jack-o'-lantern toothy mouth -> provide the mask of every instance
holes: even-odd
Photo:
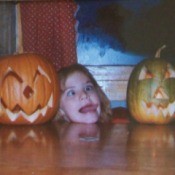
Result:
[[[153,103],[147,103],[143,101],[142,100],[141,104],[148,116],[151,115],[158,116],[162,115],[164,117],[174,117],[175,113],[175,101],[171,103],[170,102],[167,106],[157,105]]]
[[[12,111],[7,108],[7,107],[2,100],[1,98],[0,100],[0,107],[7,115],[9,119],[13,122],[20,116],[21,116],[27,120],[28,121],[32,123],[33,122],[41,115],[41,116],[45,116],[48,109],[52,107],[53,107],[53,93],[50,97],[50,98],[46,106],[42,108],[38,106],[37,110],[33,113],[29,115],[24,112],[19,105],[16,105],[14,109]]]

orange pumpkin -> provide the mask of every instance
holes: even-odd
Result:
[[[21,54],[6,56],[1,58],[0,61],[0,123],[9,124],[38,124],[43,123],[51,119],[55,114],[57,110],[58,105],[59,93],[59,89],[57,75],[55,70],[52,64],[46,59],[39,55],[30,53]]]

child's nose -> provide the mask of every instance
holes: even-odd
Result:
[[[89,95],[84,91],[83,90],[80,94],[80,100],[88,99],[89,97]]]

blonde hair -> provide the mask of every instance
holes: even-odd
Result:
[[[82,73],[90,79],[95,88],[100,99],[101,107],[101,113],[100,117],[99,122],[108,122],[110,120],[112,115],[112,111],[110,106],[110,102],[109,100],[101,88],[98,84],[95,79],[86,67],[80,64],[72,64],[74,65],[69,65],[71,66],[61,68],[58,73],[58,77],[60,84],[60,86],[64,86],[67,79],[70,75],[76,72],[80,72]],[[58,119],[62,119],[64,118],[62,117],[58,110]]]

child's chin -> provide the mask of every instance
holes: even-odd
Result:
[[[95,123],[98,121],[99,117],[100,116],[94,115],[87,115],[83,118],[82,123],[90,124]]]

